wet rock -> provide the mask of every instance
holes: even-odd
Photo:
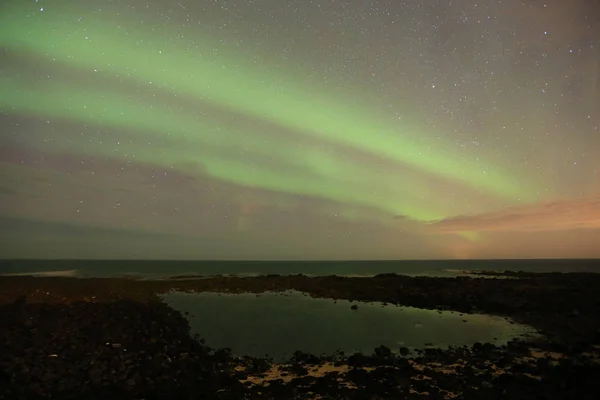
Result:
[[[380,347],[375,348],[374,352],[377,357],[389,357],[393,354],[392,353],[391,349],[383,345],[379,346]]]
[[[250,373],[255,373],[253,374],[260,373],[258,374],[263,373],[269,370],[270,366],[268,362],[264,359],[252,359],[252,365],[250,369],[249,370]]]
[[[350,307],[352,310],[357,310],[358,309],[358,305],[355,304]]]
[[[349,366],[355,367],[359,367],[366,366],[370,364],[370,358],[366,356],[361,353],[355,353],[349,357],[347,361]]]
[[[288,371],[289,371],[296,376],[300,377],[308,374],[308,371],[306,367],[305,367],[301,364],[293,364],[293,365],[289,367]]]
[[[336,366],[348,364],[351,369],[346,375],[333,372],[321,377],[304,376],[287,383],[286,379],[277,379],[267,386],[245,385],[238,381],[264,376],[272,364],[266,359],[233,358],[230,350],[212,351],[190,335],[186,319],[163,304],[148,299],[150,291],[162,290],[173,283],[131,281],[0,278],[0,299],[5,299],[0,308],[0,338],[7,350],[0,351],[0,398],[121,398],[125,399],[200,398],[222,399],[315,398],[381,399],[396,398],[443,398],[445,391],[463,393],[462,398],[511,399],[533,398],[540,399],[591,399],[597,397],[600,372],[589,356],[600,343],[599,280],[596,275],[574,274],[517,275],[515,279],[497,280],[481,279],[413,278],[390,274],[373,279],[332,277],[280,276],[248,278],[226,278],[178,281],[178,285],[208,289],[216,285],[222,290],[259,292],[279,287],[294,288],[311,294],[360,301],[382,301],[409,306],[493,313],[509,317],[520,323],[528,323],[545,332],[545,340],[512,341],[504,348],[481,342],[469,348],[425,349],[418,358],[393,357],[384,349],[375,350],[375,356],[335,355]],[[322,361],[319,357],[299,353],[290,368],[301,374]],[[547,356],[531,356],[533,351],[562,354],[558,359]],[[348,389],[337,379],[354,384],[357,389]],[[507,374],[491,373],[491,364]],[[407,348],[400,348],[400,355],[409,356]],[[92,303],[91,297],[104,300]],[[446,367],[457,372],[442,372]]]
[[[305,352],[299,351],[299,350],[294,352],[292,359],[293,362],[305,364],[315,364],[319,363],[319,359],[320,358],[315,355]]]
[[[495,386],[490,382],[488,381],[483,381],[481,384],[481,387],[485,389],[491,389]]]

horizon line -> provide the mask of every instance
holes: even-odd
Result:
[[[545,258],[495,258],[467,259],[451,258],[445,259],[441,258],[421,259],[308,259],[304,260],[292,259],[277,259],[273,260],[269,259],[176,259],[150,258],[146,259],[142,258],[0,258],[0,262],[23,261],[122,261],[140,261],[149,262],[153,261],[192,262],[256,262],[269,263],[284,262],[288,263],[317,262],[331,263],[340,262],[344,262],[348,263],[355,262],[420,262],[428,261],[439,262],[466,262],[489,261],[596,261],[600,262],[600,258],[553,258],[549,257]]]

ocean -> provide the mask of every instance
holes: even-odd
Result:
[[[83,278],[88,277],[126,277],[140,279],[161,279],[186,276],[213,276],[217,275],[250,276],[273,274],[287,275],[302,274],[312,276],[334,275],[343,276],[361,276],[368,277],[383,273],[394,273],[415,276],[450,277],[464,274],[470,271],[494,271],[555,272],[600,272],[600,260],[570,259],[502,260],[413,260],[379,261],[203,261],[137,260],[70,260],[4,260],[0,262],[0,275],[70,276]]]

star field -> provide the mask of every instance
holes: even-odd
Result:
[[[595,0],[559,1],[304,1],[249,0],[211,1],[13,1],[0,5],[0,103],[2,164],[0,183],[3,255],[8,257],[309,259],[597,257],[600,235],[600,8]]]

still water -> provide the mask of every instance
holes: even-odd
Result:
[[[476,342],[488,342],[501,345],[516,337],[533,334],[533,329],[517,324],[511,324],[506,319],[484,315],[462,314],[455,312],[444,312],[376,303],[362,303],[338,300],[312,298],[303,293],[290,291],[282,293],[242,294],[192,293],[173,292],[163,295],[165,302],[182,313],[187,312],[193,334],[197,333],[212,348],[231,348],[234,354],[261,357],[267,355],[279,362],[289,358],[297,350],[317,354],[332,354],[337,350],[342,350],[349,354],[359,351],[370,355],[374,348],[384,344],[397,353],[400,347],[419,348],[430,346],[441,347],[471,345]],[[352,305],[358,305],[358,309],[352,310]]]

